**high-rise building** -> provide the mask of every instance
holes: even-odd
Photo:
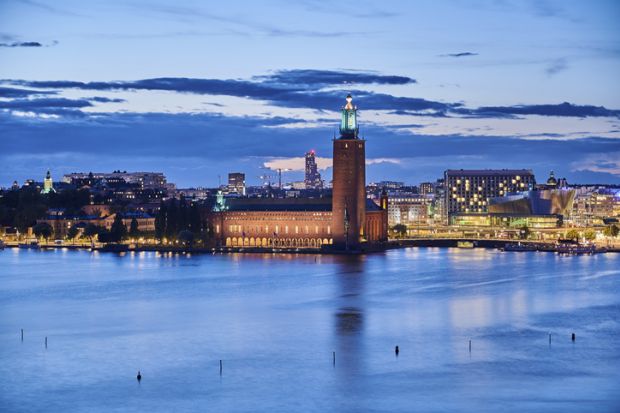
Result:
[[[434,194],[435,184],[431,182],[421,182],[419,186],[419,193],[422,195]]]
[[[233,172],[228,174],[228,189],[229,193],[237,194],[240,196],[245,196],[246,194],[245,173]]]
[[[352,103],[352,98],[350,94],[346,98],[346,104],[341,111],[340,137],[333,140],[333,181],[332,198],[333,244],[338,248],[357,249],[364,238],[364,227],[366,207],[365,176],[365,140],[358,138],[357,109]]]
[[[444,174],[445,186],[445,204],[448,215],[459,213],[487,213],[490,199],[514,193],[529,191],[535,187],[535,178],[532,171],[523,169],[517,170],[501,169],[503,170],[446,170]]]
[[[305,154],[305,189],[322,189],[323,185],[320,174],[317,167],[315,155],[315,151],[311,150]]]

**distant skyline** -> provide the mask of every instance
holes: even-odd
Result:
[[[331,141],[339,122],[339,109],[349,92],[360,109],[360,134],[367,139],[367,181],[396,180],[414,184],[439,178],[447,168],[532,168],[540,181],[546,179],[550,170],[574,183],[620,183],[620,3],[614,1],[452,1],[439,2],[303,1],[229,2],[0,0],[0,183],[0,187],[29,178],[42,180],[46,170],[51,169],[55,179],[73,171],[158,170],[180,186],[214,186],[231,171],[245,172],[248,184],[257,185],[264,166],[295,169],[284,180],[303,180],[303,154],[313,148],[324,179],[330,179]]]

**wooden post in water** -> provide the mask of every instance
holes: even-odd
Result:
[[[575,333],[572,333],[572,338],[571,336],[573,343],[576,339],[576,337]]]
[[[333,352],[333,366],[335,366],[336,360],[336,354],[334,350]]]
[[[21,341],[23,342],[24,335],[24,331],[25,330],[21,329]]]
[[[471,354],[471,340],[469,340],[469,351]]]
[[[549,333],[549,345],[551,345],[551,333]]]
[[[399,346],[397,346],[399,345],[395,346],[395,355],[398,356],[399,354]]]
[[[47,344],[48,340],[47,339],[47,335],[45,338],[45,347],[47,350]]]
[[[222,360],[220,360],[220,375],[222,375],[222,371],[223,367],[222,364]]]

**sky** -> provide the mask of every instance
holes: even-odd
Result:
[[[332,145],[345,95],[350,92],[359,110],[360,133],[367,142],[367,181],[395,180],[412,184],[439,179],[445,169],[530,168],[542,182],[551,170],[571,183],[620,183],[620,1],[565,1],[538,0],[456,1],[291,1],[280,0],[252,1],[0,0],[0,187],[30,178],[42,181],[47,168],[58,181],[63,174],[78,171],[160,171],[180,187],[215,186],[231,172],[245,172],[247,184],[258,185],[277,168],[292,169],[283,175],[283,181],[302,180],[304,152],[315,149],[323,177],[330,180]]]

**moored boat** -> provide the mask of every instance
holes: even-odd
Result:
[[[504,246],[503,250],[506,251],[513,251],[517,252],[528,251],[537,251],[538,249],[536,245],[529,243],[523,243],[519,242],[517,243],[508,243]]]
[[[19,248],[24,249],[39,249],[40,247],[38,241],[34,240],[31,240],[31,241],[20,243],[18,245]]]

